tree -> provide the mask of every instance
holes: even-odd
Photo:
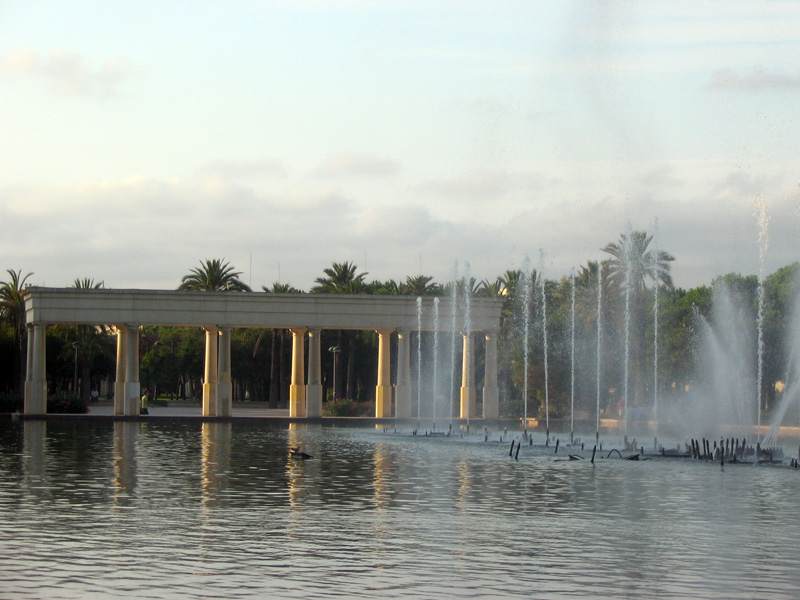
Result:
[[[634,347],[630,348],[633,352],[634,405],[644,392],[644,383],[641,376],[644,366],[645,351],[642,346],[644,340],[643,329],[644,295],[647,279],[672,291],[673,287],[670,271],[670,263],[675,260],[671,254],[662,250],[656,251],[650,248],[653,236],[641,231],[632,231],[621,234],[619,242],[607,244],[602,250],[613,257],[607,261],[609,282],[617,289],[624,293],[629,331],[628,340],[637,340],[638,344]]]
[[[289,383],[287,377],[285,346],[286,329],[274,329],[272,332],[270,365],[269,408],[277,408],[279,402],[288,400]],[[271,288],[262,286],[263,292],[278,294],[303,293],[289,284],[274,282]],[[259,335],[253,353],[255,357],[266,330]]]
[[[420,296],[437,295],[441,295],[441,286],[435,283],[432,276],[417,275],[419,276],[408,276],[405,281],[400,287],[400,293],[404,295]]]
[[[357,294],[366,292],[365,278],[368,273],[357,273],[357,266],[349,261],[342,263],[333,263],[332,267],[322,270],[326,277],[320,277],[315,280],[317,284],[311,291],[315,293],[348,294]],[[346,345],[347,355],[346,387],[344,397],[352,399],[355,388],[354,376],[355,348],[355,337],[352,331],[348,331],[346,335],[340,330],[338,334],[338,341],[337,346],[342,350]],[[334,397],[341,398],[340,390],[334,390]],[[340,380],[337,380],[337,387],[341,387]],[[334,359],[336,362],[339,353],[337,352]]]
[[[22,357],[26,355],[26,341],[25,306],[23,293],[26,282],[33,273],[29,273],[22,277],[21,270],[15,271],[8,269],[9,281],[0,282],[0,315],[10,323],[13,334],[14,342],[13,361],[15,378],[13,392],[18,393],[24,388],[25,368]]]
[[[348,262],[342,263],[333,263],[331,267],[323,270],[325,277],[318,277],[315,281],[317,285],[310,291],[313,293],[354,294],[363,293],[365,290],[365,278],[367,273],[356,273],[357,267],[354,263]]]
[[[239,279],[241,272],[236,272],[233,266],[221,259],[200,261],[200,267],[192,269],[189,273],[182,278],[179,290],[204,291],[236,291],[251,292],[250,288]]]

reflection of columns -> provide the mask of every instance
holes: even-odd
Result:
[[[25,398],[24,414],[45,414],[47,402],[46,365],[46,350],[45,346],[46,328],[45,324],[33,324],[33,332],[32,349],[28,350],[28,360],[31,368],[26,376],[26,391],[30,393]],[[27,378],[30,378],[30,384],[27,383]],[[29,338],[29,347],[32,342]]]
[[[231,422],[204,422],[201,426],[201,500],[203,504],[216,504],[218,493],[225,487],[226,475],[230,469]]]
[[[499,418],[499,391],[497,381],[497,341],[496,332],[493,331],[485,333],[485,368],[483,394],[483,419],[495,419]]]
[[[206,336],[205,362],[202,405],[202,416],[216,416],[217,400],[218,347],[218,330],[213,326],[205,326]]]
[[[215,416],[226,417],[232,416],[232,389],[231,366],[231,346],[230,327],[220,328],[218,360],[218,377],[216,407]]]
[[[142,422],[118,421],[114,424],[114,504],[128,505],[136,487],[136,456],[135,452],[136,438]]]
[[[306,417],[306,401],[304,379],[304,339],[306,327],[290,328],[292,336],[292,368],[290,388],[289,417]]]
[[[322,413],[322,398],[321,369],[321,332],[320,328],[309,329],[308,373],[307,400],[307,417],[320,417]]]
[[[125,324],[128,331],[126,338],[126,347],[125,356],[126,360],[125,377],[125,403],[123,409],[125,415],[138,415],[141,401],[141,392],[139,378],[139,326],[136,324]]]
[[[47,422],[43,420],[25,420],[22,425],[23,437],[22,455],[20,459],[21,473],[22,477],[21,482],[24,492],[40,500],[49,495],[53,488],[52,482],[48,480],[45,457],[47,453]],[[61,474],[53,474],[57,477]]]
[[[395,414],[396,418],[411,418],[412,414],[411,399],[411,380],[410,353],[409,332],[406,330],[398,330],[397,334],[398,344],[397,384],[396,388],[395,405]]]
[[[126,369],[126,359],[128,328],[124,325],[117,325],[117,332],[116,372],[116,378],[114,386],[114,415],[125,415],[124,408]]]
[[[462,376],[462,383],[460,393],[460,418],[471,418],[475,417],[476,407],[476,398],[474,378],[473,360],[472,337],[472,333],[465,333],[463,336],[463,353]]]
[[[392,393],[390,367],[390,344],[392,329],[379,329],[377,332],[379,337],[378,344],[378,364],[376,394],[376,418],[391,417],[392,413]]]

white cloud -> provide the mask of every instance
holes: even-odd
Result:
[[[320,165],[316,168],[315,173],[319,176],[325,178],[348,177],[383,178],[398,175],[401,169],[400,163],[393,159],[383,158],[373,155],[339,154],[330,156]]]
[[[21,49],[0,56],[0,72],[20,76],[33,76],[48,82],[53,91],[61,95],[74,95],[103,97],[114,96],[132,73],[132,67],[127,59],[120,57],[112,59],[97,67],[92,67],[82,55],[71,50],[57,50],[44,55],[34,49]]]
[[[717,71],[713,76],[707,87],[713,90],[722,91],[736,91],[755,92],[767,90],[786,91],[800,89],[800,73],[791,75],[758,66],[750,72],[743,74],[737,74],[728,69]]]

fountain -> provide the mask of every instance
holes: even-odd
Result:
[[[540,248],[540,257],[541,267],[540,272],[542,316],[542,321],[543,333],[542,331],[544,366],[544,383],[545,405],[546,439],[546,445],[549,446],[550,431],[549,424],[549,398],[548,365],[548,347],[547,324],[547,311],[546,292],[544,272],[544,251]]]

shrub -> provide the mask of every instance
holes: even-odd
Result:
[[[0,413],[4,413],[23,412],[24,405],[22,397],[16,394],[0,394]]]
[[[60,391],[53,396],[48,398],[47,405],[47,413],[74,413],[79,414],[88,412],[88,406],[86,400],[80,398],[72,392],[68,391]]]
[[[351,399],[346,399],[342,398],[328,401],[323,406],[323,416],[341,416],[345,417],[356,416],[369,416],[370,412],[370,407],[366,404],[361,404]]]

